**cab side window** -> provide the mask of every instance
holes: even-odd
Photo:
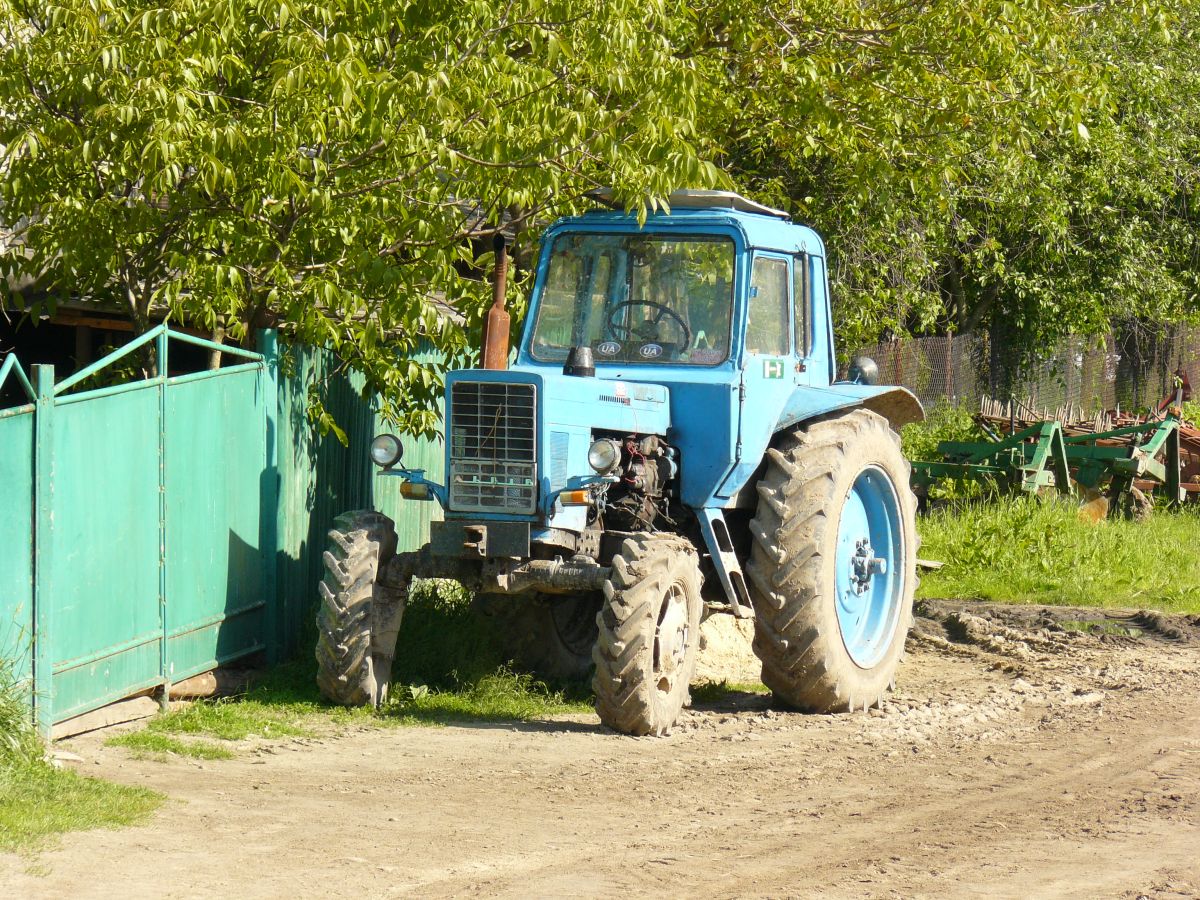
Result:
[[[753,354],[781,356],[787,355],[789,338],[789,277],[787,260],[768,257],[755,258],[752,276],[749,315],[746,337],[746,352]]]
[[[803,358],[808,357],[810,350],[810,316],[811,300],[809,262],[809,258],[807,254],[793,257],[793,288],[796,356]]]

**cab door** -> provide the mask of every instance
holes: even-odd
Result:
[[[769,440],[783,408],[793,391],[799,377],[808,377],[800,368],[796,354],[793,292],[796,279],[794,258],[790,255],[758,251],[753,260],[742,360],[741,444],[750,447],[764,447]],[[741,467],[749,465],[752,471],[759,461],[755,460],[742,460]]]

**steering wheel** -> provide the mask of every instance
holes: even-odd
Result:
[[[610,310],[606,320],[606,326],[614,338],[625,342],[635,337],[645,341],[656,341],[661,340],[658,334],[658,325],[664,318],[669,317],[677,323],[683,334],[682,346],[689,346],[691,341],[691,330],[681,316],[666,305],[654,301],[642,300],[632,300],[619,303]],[[616,314],[626,307],[645,306],[658,310],[658,315],[632,325],[615,322]],[[653,334],[646,334],[647,327],[653,327]]]

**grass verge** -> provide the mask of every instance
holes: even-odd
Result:
[[[1144,523],[1110,519],[1093,525],[1080,520],[1076,505],[1049,499],[1038,501],[1017,497],[943,508],[917,521],[923,540],[920,556],[945,563],[942,569],[923,573],[918,597],[976,598],[995,601],[1055,605],[1150,608],[1170,612],[1200,612],[1200,569],[1194,550],[1200,533],[1200,514],[1193,510],[1174,512],[1158,510]]]
[[[144,821],[162,802],[162,796],[149,790],[118,785],[53,767],[44,759],[42,745],[30,728],[28,707],[4,662],[0,661],[0,851],[29,850],[43,845],[51,836],[70,831],[130,825]]]
[[[162,796],[150,790],[119,785],[55,768],[40,760],[0,765],[0,851],[37,849],[53,835],[71,831],[127,826],[141,823],[162,803]]]
[[[591,711],[590,693],[582,683],[547,684],[527,675],[513,672],[487,621],[470,609],[470,594],[450,582],[423,582],[414,588],[399,636],[390,701],[379,711],[331,706],[321,698],[315,684],[315,664],[309,655],[275,669],[266,679],[242,697],[200,702],[153,718],[141,734],[207,736],[232,741],[249,738],[307,737],[334,732],[355,725],[435,725],[458,721],[530,720],[548,716]],[[136,739],[153,743],[154,737]]]
[[[209,741],[191,740],[186,741],[158,732],[147,730],[142,730],[121,735],[106,741],[106,745],[122,747],[132,750],[137,758],[158,758],[172,755],[207,760],[232,759],[235,755],[230,749]]]

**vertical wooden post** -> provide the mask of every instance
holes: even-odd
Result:
[[[268,665],[275,665],[282,657],[289,638],[286,605],[278,592],[278,549],[279,517],[284,514],[280,502],[278,428],[279,398],[279,366],[277,333],[269,328],[258,331],[258,347],[263,356],[263,369],[260,375],[263,392],[264,416],[264,455],[262,473],[260,477],[260,552],[262,559],[262,587],[266,600],[266,652]]]
[[[32,680],[33,684],[32,699],[35,723],[40,734],[49,739],[54,720],[54,698],[51,605],[54,601],[54,562],[52,553],[54,517],[54,464],[53,439],[55,374],[53,365],[38,365],[33,367],[36,397],[34,462],[35,474],[34,501],[34,567]]]

